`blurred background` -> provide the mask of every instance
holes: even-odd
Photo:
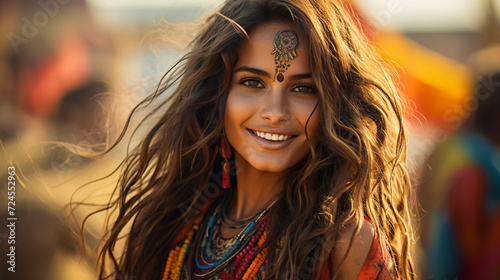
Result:
[[[114,177],[91,188],[77,189],[87,181],[109,174],[126,152],[126,147],[119,147],[105,157],[99,165],[89,164],[93,160],[68,154],[66,150],[44,144],[51,141],[64,141],[101,150],[116,138],[133,106],[153,90],[170,65],[184,53],[185,47],[196,32],[194,22],[217,8],[223,1],[165,0],[18,0],[14,1],[0,0],[0,171],[0,182],[16,181],[15,197],[4,186],[0,190],[0,279],[94,279],[94,259],[81,256],[73,236],[77,228],[68,224],[66,206],[75,190],[77,201],[92,196],[95,203],[106,202]],[[420,238],[416,254],[422,279],[500,279],[500,76],[500,0],[345,0],[353,9],[364,31],[400,74],[400,87],[413,111],[406,116],[411,130],[408,162],[412,165],[421,218],[417,218]],[[6,211],[8,202],[15,200],[16,234],[16,274],[7,271],[10,231],[3,225],[12,215]],[[95,248],[102,225],[102,216],[97,215],[87,223],[86,241],[90,248]],[[74,215],[80,220],[92,209],[91,205],[81,205]],[[16,178],[9,178],[8,166],[16,167]]]

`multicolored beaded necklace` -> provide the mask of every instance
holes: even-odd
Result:
[[[191,279],[191,274],[196,279],[262,279],[265,271],[264,264],[267,258],[267,248],[262,247],[268,234],[268,222],[270,218],[269,210],[274,202],[247,224],[240,233],[233,238],[223,239],[220,235],[221,214],[222,202],[215,206],[213,212],[209,211],[203,224],[204,215],[200,214],[195,220],[191,230],[184,239],[169,253],[162,280],[178,280]]]

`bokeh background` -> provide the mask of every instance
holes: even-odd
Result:
[[[122,144],[98,161],[72,154],[53,142],[73,143],[81,147],[90,146],[94,152],[101,151],[117,138],[131,109],[152,91],[170,66],[185,52],[187,44],[196,33],[198,20],[217,8],[223,2],[218,0],[106,0],[0,0],[0,279],[31,279],[78,280],[95,279],[93,257],[87,253],[83,255],[74,236],[78,228],[71,220],[67,205],[75,193],[74,202],[90,198],[92,203],[106,203],[116,175],[83,188],[83,183],[110,174],[126,154],[127,146]],[[367,35],[400,74],[400,89],[410,102],[407,120],[411,129],[408,157],[419,205],[415,221],[418,226],[420,239],[415,253],[422,279],[500,279],[500,76],[500,0],[345,0],[353,9]],[[96,251],[104,217],[101,213],[88,220],[85,236],[89,251]],[[16,217],[16,273],[8,272],[9,236],[8,217]],[[80,221],[96,207],[84,204],[75,208],[74,217]],[[15,195],[9,194],[8,182],[16,182]],[[15,214],[8,213],[8,201],[15,201]],[[17,176],[9,178],[8,169],[15,166]],[[139,130],[137,138],[132,138],[132,146],[142,134]],[[136,113],[139,120],[145,110]]]

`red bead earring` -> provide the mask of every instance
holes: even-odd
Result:
[[[226,189],[230,187],[230,178],[229,174],[230,168],[230,164],[229,160],[231,156],[231,149],[227,140],[225,136],[223,136],[219,150],[220,155],[224,158],[224,160],[222,164],[223,177],[222,178],[222,187]]]

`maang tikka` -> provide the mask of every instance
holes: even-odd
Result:
[[[275,54],[275,62],[276,66],[275,73],[273,81],[277,79],[280,83],[285,79],[283,74],[288,68],[290,66],[289,61],[295,58],[297,54],[295,50],[298,44],[298,38],[295,32],[290,30],[281,30],[276,35],[273,43],[274,49],[271,54]]]
[[[222,138],[221,143],[219,150],[220,155],[225,159],[222,163],[222,170],[223,174],[222,179],[222,187],[225,189],[230,188],[230,178],[229,174],[231,166],[229,160],[231,156],[231,149],[226,137],[223,134]]]

